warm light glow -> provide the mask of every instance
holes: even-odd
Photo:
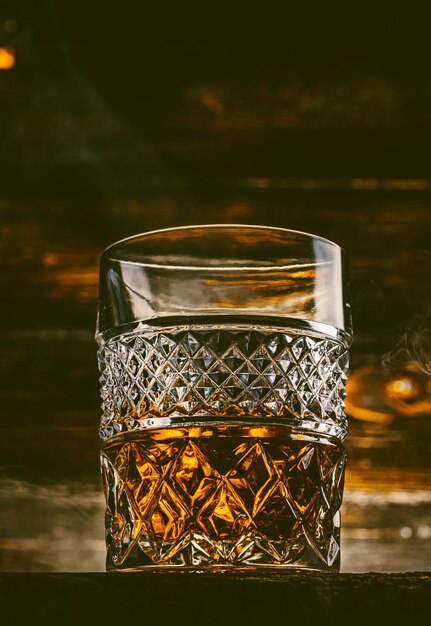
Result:
[[[47,253],[43,255],[42,260],[42,264],[47,267],[57,266],[59,262],[59,258],[57,254],[51,253]]]
[[[382,384],[376,371],[371,367],[363,367],[351,373],[347,385],[346,411],[349,416],[362,421],[368,421],[378,423],[385,423],[390,422],[393,418],[393,411],[388,408],[382,396]]]
[[[224,107],[220,99],[216,94],[209,92],[205,92],[202,96],[202,102],[207,109],[211,112],[217,115],[220,115],[224,113]]]
[[[13,46],[9,46],[5,47],[0,47],[0,70],[8,70],[14,67],[15,63],[15,52]]]
[[[389,422],[397,416],[407,416],[412,417],[429,414],[431,410],[431,379],[422,372],[410,362],[406,364],[402,373],[387,372],[370,366],[361,368],[351,373],[347,386],[347,393],[346,408],[348,416],[364,421],[369,421],[383,424]]]
[[[419,190],[428,189],[430,185],[429,180],[423,179],[353,179],[351,183],[352,189],[363,190],[381,189],[396,190]]]
[[[411,378],[406,376],[395,378],[387,383],[385,387],[387,403],[398,411],[401,415],[414,417],[420,415],[425,415],[431,413],[431,381],[428,377],[423,376],[421,372],[416,371],[416,377],[412,373]]]
[[[399,378],[395,378],[389,381],[386,385],[386,392],[390,397],[402,400],[410,400],[415,398],[418,394],[418,387],[412,379],[407,377],[401,377]]]

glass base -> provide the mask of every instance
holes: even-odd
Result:
[[[287,572],[297,573],[310,572],[318,572],[325,571],[320,567],[315,567],[288,565],[271,565],[228,566],[209,565],[204,567],[188,566],[189,567],[153,566],[147,566],[124,568],[113,568],[107,569],[108,573],[146,572],[153,574],[171,574],[180,573],[197,575],[202,574],[231,574],[239,575],[243,578],[252,578],[270,576],[278,573]],[[330,567],[330,571],[335,573],[339,572],[339,567]]]

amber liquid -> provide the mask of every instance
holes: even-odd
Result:
[[[297,433],[286,427],[232,425],[150,429],[115,437],[102,451],[101,462],[107,506],[106,515],[107,569],[134,569],[164,566],[196,569],[219,568],[223,569],[278,566],[315,569],[337,569],[339,565],[340,508],[344,481],[345,453],[343,446],[330,439]]]

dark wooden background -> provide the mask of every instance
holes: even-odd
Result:
[[[355,335],[348,408],[351,424],[346,495],[343,510],[343,571],[431,570],[431,328],[430,324],[431,88],[429,38],[425,16],[348,7],[341,13],[281,11],[262,6],[255,10],[212,3],[185,9],[126,0],[112,7],[100,1],[16,2],[0,4],[0,45],[15,54],[15,67],[0,71],[0,203],[1,220],[0,325],[0,569],[18,571],[103,570],[103,507],[98,471],[99,396],[94,341],[99,256],[106,244],[147,229],[198,223],[240,223],[265,224],[314,232],[340,243],[349,254]]]

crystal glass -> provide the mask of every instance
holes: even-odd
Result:
[[[106,501],[107,569],[217,570],[271,568],[337,570],[340,557],[340,513],[346,456],[342,442],[348,432],[343,403],[352,330],[346,292],[344,254],[339,246],[321,237],[284,229],[255,226],[207,225],[148,232],[113,244],[102,254],[100,268],[100,303],[97,332],[103,416],[100,431],[102,440],[101,465]]]

